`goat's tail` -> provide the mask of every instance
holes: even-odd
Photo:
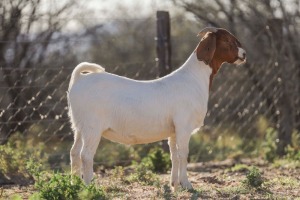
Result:
[[[73,71],[71,77],[69,85],[69,92],[72,86],[82,74],[83,72],[90,73],[101,73],[105,71],[105,69],[99,65],[93,63],[83,62],[79,64],[78,64]]]

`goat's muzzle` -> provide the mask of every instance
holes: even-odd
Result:
[[[243,49],[239,47],[238,48],[238,53],[237,60],[233,63],[239,65],[245,63],[246,61],[246,51]]]

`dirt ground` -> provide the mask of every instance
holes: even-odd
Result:
[[[213,162],[190,164],[188,167],[190,180],[195,190],[189,191],[182,190],[175,192],[169,186],[170,173],[157,175],[159,179],[158,184],[150,185],[138,183],[140,182],[125,183],[110,172],[108,171],[97,174],[97,183],[104,186],[109,199],[300,199],[300,172],[299,163],[295,164],[292,162],[282,161],[271,164],[262,161],[244,160],[237,163],[232,160],[228,160],[221,162]],[[35,192],[32,185],[25,186],[15,185],[3,185],[0,190],[0,199],[10,199],[12,195],[17,194],[21,195],[23,199],[28,199],[29,196]],[[249,166],[256,166],[261,173],[263,179],[263,183],[261,187],[257,188],[247,186],[243,182],[246,178]]]

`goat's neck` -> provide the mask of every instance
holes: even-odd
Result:
[[[204,63],[204,62],[198,60],[196,55],[197,54],[193,52],[191,55],[183,65],[182,64],[181,70],[182,70],[191,74],[191,76],[193,76],[196,81],[201,83],[201,85],[205,86],[209,92],[210,84],[211,84],[210,81],[212,73],[212,68]]]
[[[209,65],[212,70],[212,72],[210,76],[210,85],[209,83],[210,87],[209,88],[211,89],[212,84],[214,77],[217,73],[223,63],[222,61],[216,59],[212,59],[212,60]]]

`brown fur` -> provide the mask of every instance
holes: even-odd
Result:
[[[207,32],[203,38],[201,40],[197,48],[196,49],[197,56],[198,60],[203,61],[208,66],[213,58],[216,48],[216,36],[215,34],[211,32]]]
[[[204,35],[196,49],[197,56],[198,60],[202,61],[208,65],[212,68],[212,73],[210,79],[210,89],[211,87],[213,78],[217,73],[224,62],[230,63],[234,63],[238,58],[238,47],[241,48],[241,44],[231,33],[224,29],[217,29],[217,32],[208,32]]]

